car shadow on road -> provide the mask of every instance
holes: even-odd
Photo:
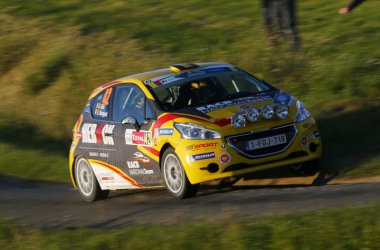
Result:
[[[308,176],[302,174],[285,167],[278,168],[262,171],[250,174],[243,177],[236,177],[228,178],[215,182],[208,183],[201,185],[200,191],[197,196],[202,196],[239,190],[250,190],[273,189],[304,188],[316,186],[322,186],[327,184],[333,180],[339,175],[339,171],[328,169],[322,169],[314,175]]]
[[[275,189],[304,188],[316,186],[322,186],[327,184],[338,176],[339,172],[321,169],[321,171],[314,175],[310,176],[305,176],[286,168],[282,167],[283,168],[262,171],[241,177],[232,177],[216,181],[212,181],[201,184],[198,194],[194,197],[199,197],[241,190],[252,190]],[[139,198],[145,198],[149,197],[153,199],[158,199],[167,198],[168,200],[173,199],[165,190],[163,187],[159,188],[128,190],[122,190],[111,192],[110,196],[106,199],[118,199],[124,197],[130,197],[134,199]]]

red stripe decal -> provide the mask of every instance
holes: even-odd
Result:
[[[182,117],[197,120],[205,122],[212,123],[219,126],[225,126],[231,123],[231,119],[230,117],[226,118],[213,122],[207,119],[194,116],[182,114],[179,114],[180,117]]]
[[[116,173],[123,178],[129,182],[134,186],[141,188],[144,186],[137,184],[137,182],[128,176],[120,170],[114,167],[103,162],[98,161],[96,160],[92,160],[93,162],[109,169]]]
[[[119,81],[112,81],[111,82],[101,85],[100,88],[104,89],[102,88],[106,88],[110,86],[121,82]]]
[[[151,126],[150,131],[152,131],[152,138],[156,137],[155,136],[155,131],[157,128],[161,128],[161,126],[167,122],[179,117],[179,116],[171,114],[166,114],[162,116],[156,121],[155,121],[153,125]],[[151,152],[154,154],[156,153]],[[159,156],[159,153],[158,154]]]
[[[222,119],[215,122],[213,123],[219,126],[225,126],[229,124],[231,124],[231,118],[224,118],[226,119]]]
[[[206,119],[207,118],[203,118],[196,116],[195,116],[184,114],[178,114],[178,117],[180,117],[192,119],[201,121],[205,122],[209,122],[210,124],[210,120]]]
[[[161,80],[160,80],[153,82],[155,85],[160,86],[162,85]]]
[[[180,117],[180,116],[172,114],[166,114],[164,115],[157,120],[154,124],[152,128],[152,130],[153,132],[155,128],[159,128],[165,123],[172,120]]]
[[[149,147],[143,146],[143,148],[151,153],[156,156],[159,157],[160,153],[159,151],[151,147]]]

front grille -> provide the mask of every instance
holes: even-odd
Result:
[[[244,134],[231,136],[226,138],[227,143],[241,154],[249,158],[255,158],[277,154],[282,152],[286,150],[290,146],[294,139],[297,132],[296,128],[293,124],[289,124],[284,126],[273,128],[266,130],[257,132],[253,132]],[[247,150],[246,146],[249,141],[268,137],[278,135],[285,134],[287,143],[253,150]]]
[[[273,163],[281,161],[283,161],[300,157],[303,157],[309,155],[304,151],[297,151],[290,154],[290,155],[284,158],[277,160],[266,162],[265,163],[251,164],[240,163],[232,165],[229,166],[224,169],[223,172],[235,171],[258,166],[265,164]]]

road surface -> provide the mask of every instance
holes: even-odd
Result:
[[[373,202],[380,201],[380,182],[358,183],[337,183],[318,186],[303,184],[284,184],[268,185],[261,182],[260,186],[253,181],[241,182],[234,186],[221,188],[215,185],[203,185],[195,198],[181,200],[177,200],[168,195],[164,189],[158,189],[111,192],[110,196],[105,200],[89,203],[82,201],[77,191],[68,184],[48,182],[28,181],[6,176],[0,176],[0,218],[12,218],[22,225],[44,228],[69,227],[83,227],[106,228],[136,224],[159,223],[173,224],[180,223],[193,223],[229,219],[251,219],[276,214],[285,214],[303,211],[311,211],[328,208],[342,208],[363,205]]]

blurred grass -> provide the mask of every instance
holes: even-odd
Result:
[[[0,135],[0,148],[4,148],[9,158],[1,156],[0,172],[16,174],[8,168],[7,160],[13,160],[12,165],[19,166],[19,175],[31,166],[20,160],[30,153],[36,178],[42,178],[47,164],[42,164],[44,155],[48,154],[56,164],[52,165],[53,172],[60,173],[62,168],[58,163],[63,161],[60,151],[56,157],[34,140],[39,134],[47,135],[51,142],[68,142],[72,128],[91,90],[102,84],[122,76],[168,66],[174,63],[189,61],[221,61],[234,63],[300,98],[320,120],[322,134],[325,145],[325,166],[339,169],[342,173],[360,175],[380,174],[379,161],[379,133],[375,124],[379,124],[380,88],[379,9],[380,1],[367,1],[350,15],[342,16],[337,14],[338,9],[345,5],[346,1],[311,0],[298,3],[298,25],[303,47],[296,53],[290,53],[286,44],[277,49],[270,48],[263,29],[259,1],[207,1],[193,0],[182,2],[175,1],[101,0],[81,1],[77,0],[57,1],[49,0],[43,1],[1,0],[0,5],[0,79],[2,90],[0,94],[0,115],[6,126],[11,127],[15,122],[34,127],[33,134],[22,140],[27,140],[38,149],[20,147],[16,134],[14,141],[5,140]]]
[[[43,230],[23,227],[9,220],[1,220],[0,225],[0,249],[120,249],[215,249],[219,250],[228,249],[328,249],[336,250],[341,249],[380,249],[380,240],[378,236],[380,232],[380,204],[372,204],[357,208],[326,210],[290,215],[274,216],[263,219],[254,219],[242,221],[228,220],[217,222],[196,222],[192,224],[166,225],[159,224],[130,226],[113,229],[86,229],[82,228],[60,229],[47,229]]]

